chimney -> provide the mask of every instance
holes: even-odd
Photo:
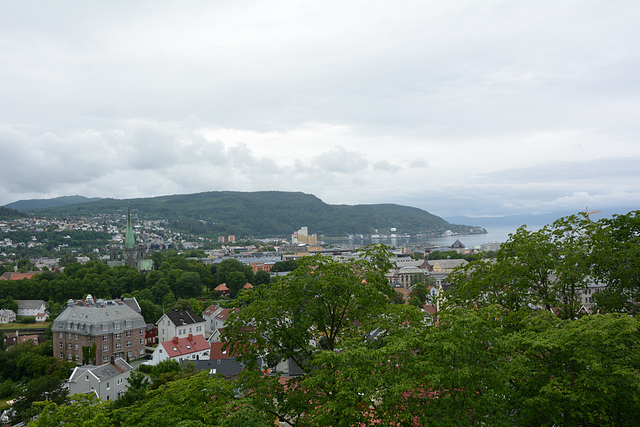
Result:
[[[178,337],[176,336],[174,336],[172,340],[174,344],[178,344]]]
[[[188,336],[188,340],[191,341],[193,341],[193,335],[190,333]]]

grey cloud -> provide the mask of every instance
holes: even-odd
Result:
[[[640,179],[640,157],[626,157],[624,158],[608,158],[579,162],[565,162],[551,161],[545,164],[520,168],[512,168],[479,175],[480,182],[494,182],[520,184],[536,182],[541,183],[568,182],[587,181],[614,178],[629,178]]]
[[[398,171],[400,168],[400,166],[392,164],[385,160],[381,160],[383,161],[374,162],[372,165],[374,170],[388,172],[392,173]]]
[[[414,159],[409,163],[409,167],[413,169],[427,168],[428,167],[428,163],[425,160],[421,159]]]
[[[349,151],[342,147],[337,147],[333,150],[322,154],[316,157],[312,161],[314,166],[331,172],[346,173],[351,173],[366,169],[368,163],[360,153]]]

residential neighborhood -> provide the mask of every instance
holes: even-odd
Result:
[[[572,294],[559,285],[566,278],[560,267],[544,277],[553,293],[538,293],[535,283],[518,291],[519,281],[506,288],[490,279],[494,277],[511,277],[501,272],[527,268],[533,253],[518,251],[518,258],[477,256],[462,243],[462,236],[452,245],[418,253],[405,248],[371,247],[367,256],[355,249],[325,248],[294,252],[271,261],[259,261],[245,253],[206,258],[181,256],[177,253],[150,258],[161,263],[158,269],[139,269],[134,255],[132,264],[109,265],[107,260],[94,259],[70,263],[56,271],[4,272],[0,284],[11,298],[0,299],[0,324],[15,328],[3,332],[4,355],[14,351],[34,351],[47,343],[48,333],[54,361],[74,368],[61,375],[62,394],[89,396],[104,402],[116,402],[128,395],[130,387],[151,387],[156,382],[201,376],[226,381],[246,381],[250,372],[256,372],[268,382],[272,377],[285,394],[296,383],[301,393],[315,375],[330,375],[325,361],[318,365],[317,357],[350,357],[351,348],[341,348],[351,334],[361,334],[364,353],[373,356],[378,345],[410,333],[444,334],[458,310],[526,310],[577,323],[607,308],[598,297],[613,289],[589,274],[582,273],[580,285]],[[56,295],[78,295],[57,303],[49,299],[12,299],[28,290],[46,290],[67,291]],[[123,258],[128,247],[138,251],[138,241],[129,222],[122,244]],[[569,262],[576,247],[556,262]],[[527,244],[526,240],[505,243],[512,252],[515,244]],[[373,412],[377,404],[369,403],[363,413]],[[409,352],[414,358],[431,353]],[[54,388],[43,399],[61,392]],[[353,365],[345,360],[341,370]],[[135,405],[135,400],[125,400],[127,405]],[[635,300],[629,300],[631,309],[636,306]],[[92,288],[100,294],[87,293]]]

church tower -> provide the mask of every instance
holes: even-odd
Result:
[[[113,245],[110,249],[110,257],[107,263],[110,267],[127,265],[137,269],[139,271],[151,271],[153,268],[153,259],[147,259],[147,250],[144,244],[136,242],[136,239],[131,219],[130,206],[127,215],[127,221],[123,246],[117,245]]]
[[[124,261],[125,265],[132,266],[130,267],[138,268],[138,252],[136,247],[135,236],[134,236],[130,213],[130,206],[128,210],[127,222],[125,234],[124,246],[123,251]]]

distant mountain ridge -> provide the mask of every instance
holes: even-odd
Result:
[[[82,196],[77,195],[73,196],[65,196],[48,199],[31,199],[18,201],[5,205],[5,207],[16,210],[25,211],[58,207],[74,204],[88,203],[99,200],[101,198],[89,198]]]
[[[53,217],[94,216],[98,214],[125,212],[128,205],[137,219],[167,219],[171,230],[199,235],[229,235],[258,237],[287,236],[305,225],[311,234],[330,236],[342,236],[353,234],[390,233],[391,228],[395,228],[398,234],[424,233],[430,235],[438,235],[448,230],[458,233],[484,233],[483,229],[471,226],[451,224],[443,219],[421,209],[392,204],[356,205],[328,205],[314,195],[297,192],[285,192],[273,191],[251,192],[218,191],[201,193],[120,200],[116,199],[87,199],[82,203],[24,209],[28,213]]]
[[[511,226],[518,227],[522,225],[526,225],[530,227],[540,227],[552,223],[559,218],[584,212],[583,210],[577,210],[573,211],[567,210],[562,210],[549,213],[539,214],[531,214],[509,215],[494,217],[449,216],[444,219],[451,222],[470,223],[486,228],[495,227],[503,227]],[[610,208],[604,207],[601,209],[593,209],[600,212],[592,214],[591,219],[596,220],[604,218],[608,218],[616,214],[620,215],[624,215],[631,211],[638,210],[638,207],[618,207]]]

